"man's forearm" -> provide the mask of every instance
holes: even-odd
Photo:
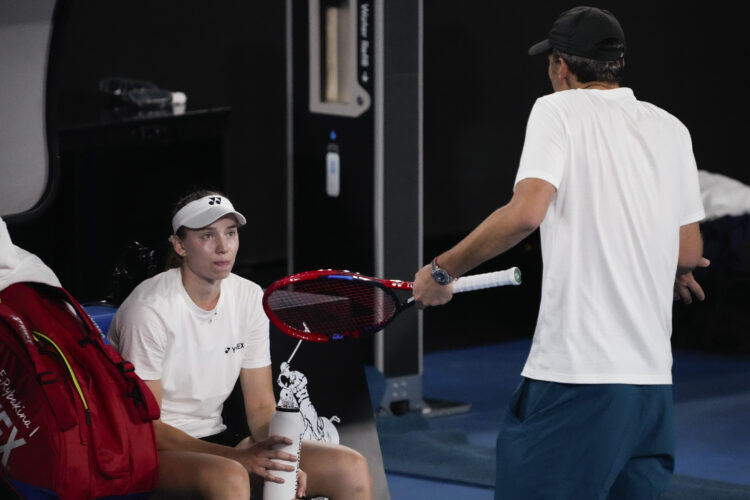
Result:
[[[517,184],[511,201],[493,212],[467,236],[450,250],[438,256],[438,265],[454,277],[459,277],[485,261],[513,247],[538,228],[544,219],[556,191],[554,185],[544,180],[535,178],[527,178]],[[444,287],[436,283],[432,274],[431,265],[426,265],[415,274],[413,294],[418,306],[423,307],[443,304],[450,300],[452,293],[452,287]]]
[[[679,246],[677,275],[689,273],[698,266],[703,254],[703,241],[700,229],[699,223],[697,222],[681,226],[679,235],[680,239]]]
[[[439,265],[455,276],[460,276],[482,263],[510,249],[536,230],[545,218],[549,206],[556,192],[556,187],[542,179],[528,178],[517,183],[513,197],[509,202],[491,214],[464,239],[453,248],[438,257]]]
[[[529,223],[518,211],[518,207],[508,204],[496,210],[459,243],[449,250],[438,256],[439,265],[454,276],[461,276],[482,263],[510,249],[531,234],[538,227],[534,222]]]

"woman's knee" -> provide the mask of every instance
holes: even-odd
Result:
[[[250,495],[250,488],[248,474],[245,468],[239,462],[223,457],[203,453],[176,451],[160,451],[159,456],[159,484],[158,493],[155,498],[164,499],[186,499],[190,498],[227,499],[236,499],[247,500]]]
[[[366,458],[357,451],[350,448],[341,448],[338,458],[337,463],[339,470],[343,472],[342,479],[352,491],[370,491],[372,487],[372,482],[368,463]]]
[[[303,445],[301,466],[308,475],[308,492],[332,498],[351,500],[370,499],[372,495],[372,481],[367,460],[362,454],[348,447],[329,443],[310,442],[306,441]]]
[[[205,467],[200,473],[200,490],[204,497],[210,499],[249,499],[250,495],[250,487],[249,474],[243,465],[236,461],[228,459],[214,461],[209,467]]]

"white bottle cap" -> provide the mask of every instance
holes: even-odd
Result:
[[[172,104],[174,105],[185,104],[187,99],[186,94],[182,92],[176,91],[178,92],[172,92]]]

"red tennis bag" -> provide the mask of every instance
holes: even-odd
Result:
[[[0,464],[7,481],[26,498],[93,499],[108,497],[144,498],[157,487],[158,459],[152,420],[159,418],[159,407],[147,386],[135,373],[132,363],[126,361],[110,346],[104,343],[99,330],[75,299],[63,289],[40,284],[16,283],[0,291]]]

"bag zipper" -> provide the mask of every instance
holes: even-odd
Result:
[[[40,337],[52,346],[53,346],[63,361],[70,375],[74,385],[83,405],[87,425],[91,426],[91,416],[87,402],[76,376],[68,360],[59,347],[52,339],[40,332],[32,331],[33,336],[38,342]]]

